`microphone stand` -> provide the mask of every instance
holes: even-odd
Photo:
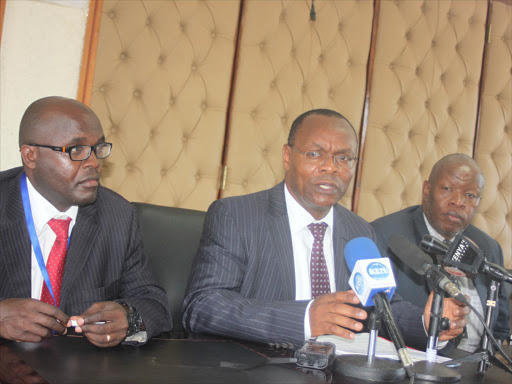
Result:
[[[485,321],[486,325],[490,328],[493,311],[496,306],[500,283],[492,279],[487,292],[486,310]],[[484,331],[481,342],[480,351],[487,355],[486,357],[489,357],[490,353],[488,348],[489,344],[489,338],[486,332]],[[485,373],[486,369],[491,365],[489,358],[485,359],[485,358],[479,363],[478,372]]]
[[[375,310],[369,315],[369,338],[367,356],[361,355],[342,355],[335,358],[333,370],[336,374],[366,380],[378,382],[399,382],[406,378],[406,372],[399,361],[375,356],[376,350],[376,344],[381,321],[379,311]]]
[[[441,320],[444,297],[444,292],[439,290],[438,288],[434,288],[434,296],[431,308],[430,325],[429,329],[428,342],[426,351],[427,357],[427,361],[433,363],[436,361],[437,351],[437,347],[441,323],[442,323],[442,318]]]
[[[461,376],[458,371],[436,362],[438,340],[439,336],[440,330],[444,330],[449,329],[449,320],[446,318],[442,318],[444,296],[444,292],[434,284],[434,298],[431,306],[430,323],[426,353],[427,357],[427,361],[420,361],[415,363],[415,377],[420,380],[436,382],[456,382],[460,380]],[[431,280],[430,273],[428,273],[436,268],[432,268],[426,275],[427,280]]]

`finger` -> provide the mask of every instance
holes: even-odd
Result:
[[[78,327],[84,324],[84,319],[80,316],[71,316],[68,321],[66,325],[67,327],[71,327],[73,326]]]
[[[125,339],[126,334],[119,333],[105,334],[84,333],[84,336],[94,345],[101,347],[111,347],[117,345]]]
[[[30,300],[27,305],[29,309],[39,313],[44,314],[58,320],[63,324],[66,324],[69,318],[64,312],[57,307],[37,300]]]
[[[342,327],[337,326],[337,325],[332,324],[326,329],[329,330],[325,333],[331,334],[347,339],[351,339],[355,338],[355,334],[349,330]]]
[[[359,304],[360,302],[356,294],[351,290],[347,291],[335,292],[333,295],[335,301],[354,304]]]
[[[336,326],[348,329],[355,331],[361,331],[363,328],[363,324],[351,318],[344,316],[336,314],[329,314],[327,317],[327,322],[336,325]]]
[[[344,303],[336,302],[328,305],[327,311],[330,313],[336,314],[355,319],[359,319],[363,320],[367,318],[367,313],[363,310]]]

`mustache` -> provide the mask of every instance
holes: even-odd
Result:
[[[100,180],[100,173],[96,171],[93,171],[88,173],[81,178],[80,182],[84,182],[90,180]]]
[[[461,220],[465,219],[458,213],[454,211],[448,211],[448,212],[444,214],[447,215],[453,216]]]

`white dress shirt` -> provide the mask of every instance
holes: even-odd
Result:
[[[291,233],[294,263],[296,289],[295,296],[295,300],[310,300],[306,310],[304,322],[304,327],[305,341],[311,337],[311,329],[309,319],[309,309],[313,300],[311,300],[311,290],[310,269],[311,256],[314,238],[311,232],[307,226],[312,223],[319,223],[323,222],[327,224],[323,245],[326,264],[328,272],[331,292],[335,292],[336,288],[334,270],[333,228],[333,207],[322,220],[317,220],[298,203],[290,193],[285,183],[284,189],[287,211]]]
[[[65,212],[61,212],[43,197],[33,186],[27,177],[27,186],[33,220],[35,229],[39,242],[45,265],[56,238],[55,234],[48,224],[52,218],[59,219],[64,219],[71,218],[68,235],[70,236],[75,223],[78,210],[78,206],[72,206]],[[37,261],[33,247],[32,246],[31,257],[31,297],[40,300],[44,280]]]

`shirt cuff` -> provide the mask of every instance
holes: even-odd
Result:
[[[133,344],[131,345],[143,344],[147,342],[148,340],[147,332],[145,331],[141,331],[139,332],[134,334],[124,339],[123,344]]]
[[[309,311],[310,307],[314,300],[311,300],[308,304],[306,310],[304,320],[304,338],[305,340],[309,340],[311,337],[311,329],[310,324]]]

